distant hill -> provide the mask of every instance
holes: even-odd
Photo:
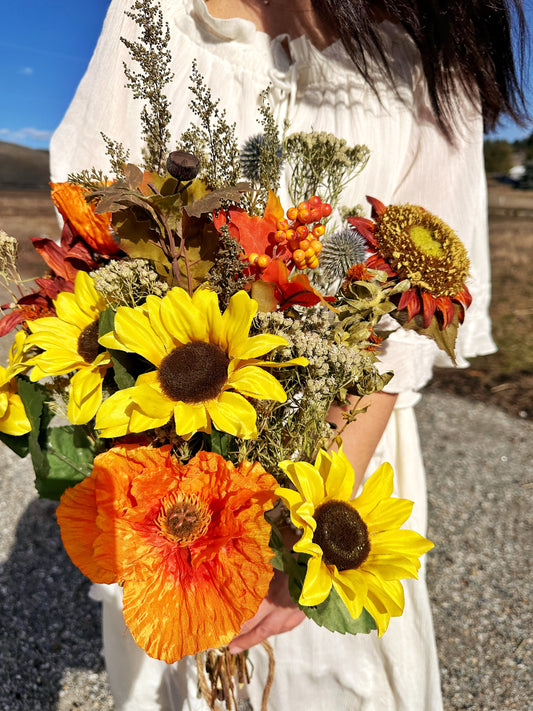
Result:
[[[42,149],[33,149],[15,144],[0,141],[0,189],[26,189],[49,190],[49,151]]]

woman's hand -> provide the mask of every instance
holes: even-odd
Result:
[[[257,612],[254,617],[244,623],[239,634],[230,642],[229,651],[234,654],[238,653],[260,643],[271,636],[292,630],[304,620],[305,615],[291,599],[288,588],[288,576],[280,571],[275,570],[267,596],[261,603]]]

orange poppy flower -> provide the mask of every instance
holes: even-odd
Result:
[[[276,480],[257,463],[242,462],[237,468],[218,454],[202,451],[184,466],[172,456],[170,445],[156,449],[132,444],[116,447],[96,457],[92,474],[63,495],[57,513],[64,545],[73,562],[94,582],[119,582],[123,587],[123,604],[125,620],[137,644],[151,656],[172,663],[185,655],[226,644],[238,633],[243,623],[254,615],[266,593],[273,573],[269,545],[270,527],[263,515],[275,501]]]
[[[75,232],[83,238],[95,251],[105,255],[115,254],[120,248],[114,239],[110,229],[111,213],[96,214],[93,207],[85,201],[85,193],[81,186],[76,185],[66,182],[61,183],[50,183],[52,190],[51,194],[53,202],[64,219],[69,221]]]

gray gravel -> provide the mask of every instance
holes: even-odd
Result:
[[[445,708],[490,711],[533,709],[531,682],[533,638],[530,603],[531,583],[531,498],[533,493],[532,444],[533,424],[510,417],[493,408],[449,395],[427,393],[417,408],[428,474],[431,529],[429,533],[437,548],[428,557],[428,572],[441,664]],[[0,711],[69,711],[76,709],[103,711],[113,709],[100,652],[100,617],[98,605],[87,598],[88,583],[68,559],[61,546],[52,503],[35,499],[31,466],[2,447],[0,460],[3,472],[0,478],[0,517],[2,533],[0,544],[0,645],[2,660],[0,671]]]

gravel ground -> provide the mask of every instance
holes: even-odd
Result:
[[[466,709],[489,711],[533,709],[531,693],[533,634],[528,598],[531,590],[531,498],[533,493],[532,444],[533,424],[510,416],[489,406],[441,393],[428,392],[417,407],[428,475],[431,528],[429,534],[437,548],[428,557],[428,573],[441,665],[445,710]],[[35,498],[30,464],[1,449],[0,516],[2,535],[0,543],[0,645],[2,661],[0,669],[0,711],[107,711],[113,708],[100,653],[100,617],[98,605],[87,598],[89,584],[64,554],[54,516],[55,505]]]

